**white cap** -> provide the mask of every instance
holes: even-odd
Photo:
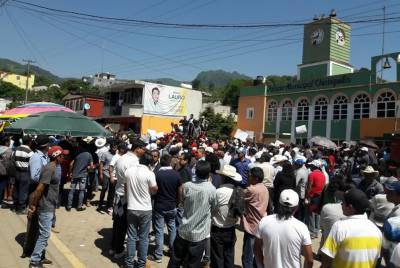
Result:
[[[314,166],[318,168],[321,168],[323,164],[322,163],[320,160],[317,159],[312,161],[308,164]]]
[[[214,153],[214,149],[211,147],[206,147],[205,150],[205,152],[212,153]]]
[[[299,201],[299,197],[297,193],[294,190],[290,189],[285,189],[287,190],[283,190],[280,195],[279,202],[282,205],[288,207],[295,207],[297,206]]]
[[[368,148],[366,147],[361,147],[361,149],[359,150],[363,151],[368,152]]]
[[[105,146],[107,142],[105,138],[100,138],[96,139],[95,143],[96,147],[100,148]]]

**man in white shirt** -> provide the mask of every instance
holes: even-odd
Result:
[[[145,143],[138,139],[131,139],[131,150],[119,158],[115,165],[115,173],[117,180],[115,191],[115,197],[113,213],[113,230],[112,247],[109,253],[112,255],[115,253],[114,257],[119,258],[123,256],[124,248],[124,242],[127,229],[127,225],[126,216],[127,211],[125,195],[125,185],[126,181],[125,172],[128,168],[132,167],[136,167],[139,163],[139,159],[144,153]]]
[[[230,209],[231,201],[234,190],[234,185],[241,182],[242,178],[236,171],[235,167],[226,164],[220,171],[217,171],[222,177],[223,182],[216,191],[217,204],[212,214],[211,241],[211,262],[213,267],[234,267],[234,253],[236,238],[235,229],[235,225],[238,219],[232,212]]]
[[[126,183],[125,187],[127,203],[127,218],[128,226],[127,253],[125,261],[126,268],[134,268],[132,267],[144,268],[146,264],[149,240],[149,233],[152,215],[151,194],[155,194],[158,189],[154,173],[149,169],[153,161],[151,153],[147,152],[139,159],[139,165],[128,168],[125,172]],[[138,254],[138,259],[136,265],[134,264],[134,260],[137,248]],[[136,244],[139,246],[136,248]]]
[[[279,200],[278,213],[265,217],[260,221],[257,232],[257,238],[254,245],[255,255],[259,263],[263,263],[264,267],[268,267],[281,268],[286,267],[301,268],[301,251],[304,255],[304,268],[311,268],[313,265],[313,254],[311,246],[312,244],[310,234],[306,225],[293,217],[298,205],[299,197],[297,193],[290,189],[282,190]]]

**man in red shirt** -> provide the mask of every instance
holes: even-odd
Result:
[[[321,199],[321,194],[325,186],[326,180],[324,173],[321,171],[322,163],[320,160],[313,160],[309,165],[311,172],[308,179],[308,184],[305,204],[307,205],[306,213],[307,211],[306,224],[307,224],[312,238],[317,238],[319,233],[320,228],[320,224],[319,207]]]

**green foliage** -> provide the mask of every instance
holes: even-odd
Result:
[[[0,81],[0,98],[4,98],[12,100],[13,102],[17,101],[25,99],[24,98],[25,91],[14,85],[8,82]]]
[[[297,80],[296,76],[288,76],[284,75],[282,76],[272,75],[266,77],[266,85],[269,87],[284,86]]]
[[[230,106],[232,110],[232,112],[236,113],[238,108],[238,103],[240,91],[240,88],[253,85],[252,84],[252,80],[240,79],[236,80],[234,80],[230,81],[228,85],[222,90],[222,104]]]
[[[207,132],[207,136],[212,139],[229,139],[236,125],[234,118],[231,116],[225,118],[220,114],[215,114],[213,109],[211,107],[207,107],[203,113],[201,115],[205,117],[208,121],[209,122],[209,126]]]
[[[197,88],[201,88],[201,87],[209,90],[210,91],[217,90],[217,89],[225,87],[231,80],[243,79],[244,80],[251,80],[252,78],[237,72],[228,72],[221,70],[212,70],[208,71],[203,71],[199,73],[193,81],[192,83],[196,82]]]

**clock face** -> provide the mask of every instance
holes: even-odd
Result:
[[[336,40],[339,45],[343,46],[345,43],[345,35],[343,30],[342,29],[338,29],[336,32]]]
[[[322,43],[324,36],[324,32],[323,30],[319,28],[312,32],[311,37],[311,41],[312,45],[318,45]]]

